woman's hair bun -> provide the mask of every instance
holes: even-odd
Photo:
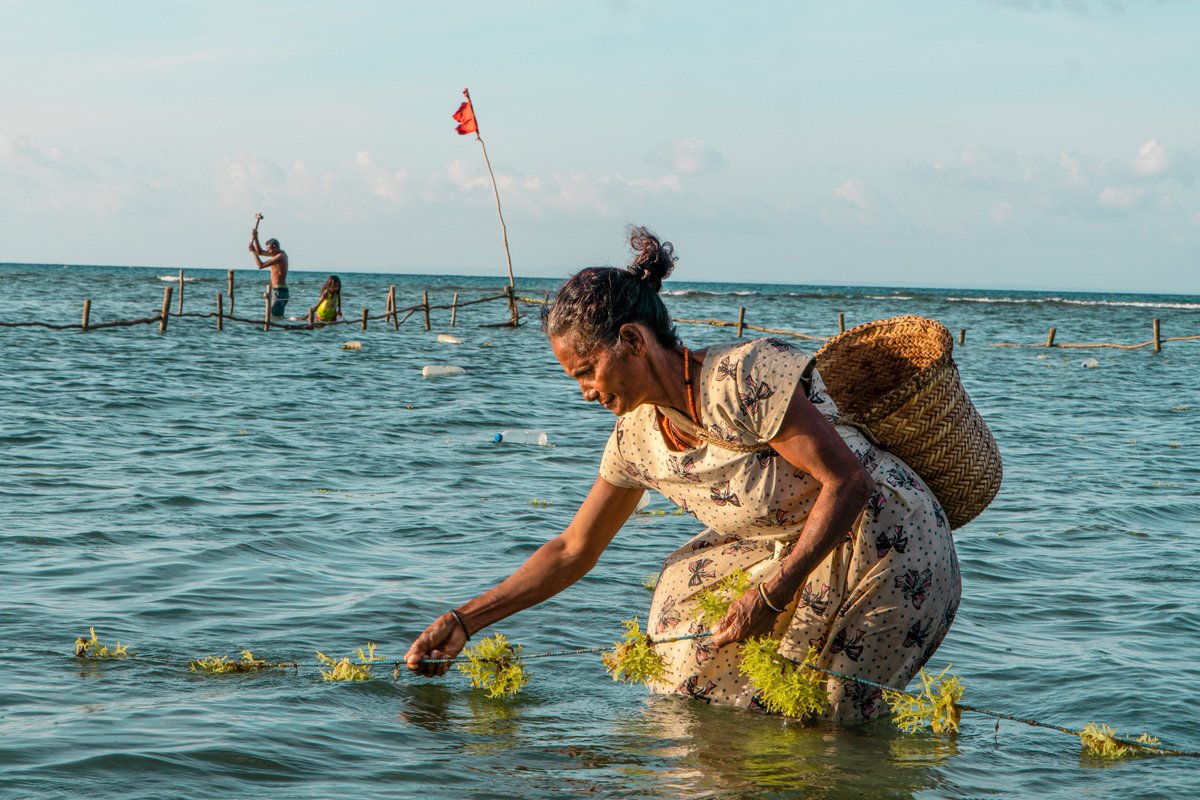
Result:
[[[660,291],[664,280],[670,275],[677,259],[673,253],[673,245],[669,242],[663,242],[645,227],[639,226],[631,226],[629,236],[630,246],[635,255],[628,269],[631,274],[640,281],[646,284],[656,293]]]

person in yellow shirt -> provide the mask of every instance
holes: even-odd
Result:
[[[341,283],[339,278],[335,275],[330,275],[324,283],[317,303],[311,310],[316,321],[326,323],[333,322],[343,317],[341,307],[340,299]]]

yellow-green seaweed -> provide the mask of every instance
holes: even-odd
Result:
[[[622,621],[626,629],[621,642],[614,642],[612,651],[604,652],[601,657],[607,671],[615,681],[630,683],[640,682],[646,684],[653,680],[661,679],[665,675],[666,667],[663,658],[653,647],[653,643],[647,634],[640,629],[637,617]]]
[[[920,692],[912,692],[884,689],[882,693],[884,700],[891,706],[893,723],[910,734],[926,726],[935,733],[958,732],[961,713],[958,703],[963,693],[963,688],[957,676],[952,675],[943,679],[949,669],[949,665],[936,676],[931,676],[921,669],[918,674],[921,684]]]
[[[128,645],[122,645],[119,640],[113,648],[103,645],[98,639],[93,626],[89,627],[90,639],[76,637],[74,655],[79,658],[96,659],[123,659],[136,654],[128,651]]]
[[[757,694],[758,701],[767,711],[793,717],[802,717],[815,714],[825,709],[827,701],[824,676],[818,671],[793,662],[777,652],[781,640],[765,637],[749,638],[741,648],[740,672],[748,677],[751,684],[759,690]],[[817,650],[810,646],[805,656],[804,663],[815,662]]]
[[[1137,743],[1150,746],[1150,748],[1141,747],[1136,744],[1118,741],[1115,735],[1115,730],[1106,724],[1089,723],[1079,734],[1085,754],[1103,758],[1116,759],[1131,755],[1146,755],[1154,752],[1153,747],[1161,744],[1160,740],[1146,732],[1132,741]]]
[[[316,659],[331,669],[320,671],[324,681],[362,681],[369,680],[374,677],[371,672],[372,662],[383,661],[383,657],[375,655],[376,643],[368,642],[366,652],[361,648],[357,648],[358,663],[352,662],[348,656],[339,660],[333,659],[318,650]]]
[[[243,650],[239,661],[235,661],[224,656],[211,656],[189,662],[189,667],[191,671],[215,674],[242,673],[259,671],[272,668],[284,669],[288,665],[255,658],[252,652],[248,650]]]
[[[528,682],[528,676],[520,656],[523,646],[509,643],[504,635],[498,633],[491,637],[481,640],[479,644],[463,651],[462,655],[468,659],[468,663],[455,664],[457,668],[469,677],[472,687],[485,689],[489,697],[496,698],[516,695]]]
[[[738,569],[731,572],[723,578],[695,595],[696,607],[695,620],[706,627],[711,627],[725,617],[731,603],[752,587],[753,582],[744,570]]]

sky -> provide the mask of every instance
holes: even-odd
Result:
[[[455,134],[452,116],[469,86],[497,184],[517,277],[563,277],[587,265],[628,263],[625,228],[641,223],[675,244],[681,281],[1200,293],[1200,46],[1200,4],[1180,0],[962,0],[717,3],[703,0],[611,0],[402,2],[0,1],[0,262],[222,268],[254,266],[246,247],[255,212],[264,214],[261,233],[280,240],[295,270],[507,275],[496,203],[478,140]]]

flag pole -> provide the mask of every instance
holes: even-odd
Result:
[[[491,182],[502,234],[502,241],[506,258],[507,270],[508,270],[510,295],[515,289],[515,282],[507,236],[507,230],[503,216],[497,183],[490,162],[486,148],[478,127],[478,115],[474,116],[476,128],[476,138],[480,145]],[[474,107],[468,89],[464,88],[463,93],[474,114]],[[514,302],[513,307],[513,323],[516,324],[516,310]]]

